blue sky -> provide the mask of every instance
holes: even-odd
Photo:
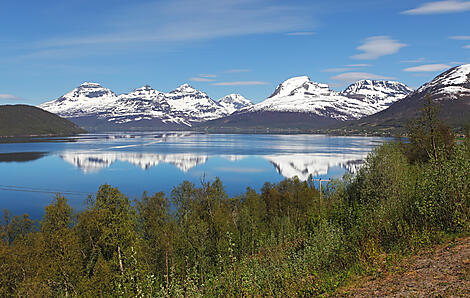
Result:
[[[308,75],[312,80],[325,83],[338,90],[358,79],[392,79],[402,81],[414,89],[451,66],[470,63],[470,1],[351,0],[323,1],[231,0],[174,0],[168,1],[132,0],[71,0],[63,1],[41,0],[2,1],[0,5],[0,104],[15,103],[37,104],[57,98],[85,81],[97,82],[117,93],[123,93],[147,84],[160,91],[169,91],[184,83],[188,83],[215,99],[230,93],[239,93],[256,103],[265,99],[281,81],[293,76]]]

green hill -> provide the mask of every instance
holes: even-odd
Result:
[[[0,137],[28,136],[49,135],[69,135],[87,132],[71,122],[56,115],[33,106],[23,105],[2,105],[0,108]]]

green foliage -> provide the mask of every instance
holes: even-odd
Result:
[[[423,162],[427,161],[431,158],[438,158],[438,151],[444,152],[449,155],[453,149],[455,137],[450,128],[446,125],[438,118],[439,106],[433,101],[431,96],[427,95],[424,99],[425,103],[422,108],[419,116],[408,124],[408,133],[409,143],[405,146],[408,157],[412,163],[417,162]]]
[[[467,142],[445,144],[437,134],[435,151],[428,134],[420,140],[428,145],[410,150],[410,146],[417,146],[418,139],[406,145],[399,142],[383,144],[371,153],[358,173],[331,182],[321,196],[311,181],[301,181],[297,178],[287,179],[276,184],[266,183],[259,193],[249,187],[242,196],[229,198],[220,179],[204,181],[198,186],[186,181],[174,188],[169,198],[162,193],[145,194],[133,203],[116,188],[106,185],[101,186],[84,211],[75,214],[62,196],[57,196],[52,204],[47,207],[39,228],[26,216],[13,217],[5,210],[0,233],[0,296],[152,296],[175,297],[224,296],[315,296],[331,293],[355,272],[375,272],[388,254],[403,254],[441,240],[447,234],[468,232],[470,221],[470,146]],[[410,158],[410,151],[427,152],[424,159]]]

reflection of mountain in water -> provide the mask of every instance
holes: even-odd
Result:
[[[81,169],[85,173],[92,173],[111,166],[114,162],[119,161],[127,162],[138,166],[144,170],[146,170],[161,163],[167,163],[172,164],[184,172],[186,172],[197,165],[205,163],[208,157],[203,155],[185,154],[156,154],[146,153],[124,152],[107,152],[103,153],[97,152],[68,152],[60,154],[61,158]]]
[[[111,166],[114,162],[123,161],[137,166],[145,170],[163,163],[167,163],[173,165],[182,171],[186,172],[198,165],[206,163],[209,158],[209,155],[187,153],[167,154],[144,153],[130,152],[90,152],[67,152],[60,154],[61,158],[79,168],[85,173],[90,173],[97,172],[103,169]],[[367,153],[362,152],[358,153],[333,154],[335,153],[313,154],[269,155],[260,156],[258,157],[265,159],[271,163],[279,173],[285,177],[290,178],[296,176],[305,181],[311,173],[314,176],[324,176],[328,174],[330,169],[334,167],[340,167],[350,172],[355,173],[362,164]],[[224,158],[232,162],[238,161],[247,156],[241,155],[220,155]]]
[[[287,178],[292,178],[296,176],[302,180],[306,180],[310,174],[313,176],[323,176],[327,175],[330,169],[334,167],[340,167],[350,172],[355,173],[362,164],[368,153],[351,153],[349,154],[298,154],[290,155],[268,156],[263,157],[271,162],[278,172]]]

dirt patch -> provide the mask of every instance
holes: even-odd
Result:
[[[337,296],[344,297],[352,296],[357,297],[423,297],[470,297],[470,237],[458,239],[450,244],[439,246],[433,249],[422,252],[416,256],[405,259],[397,269],[392,272],[386,272],[382,277],[375,279],[368,277],[360,281],[356,284],[348,288],[340,290]]]

